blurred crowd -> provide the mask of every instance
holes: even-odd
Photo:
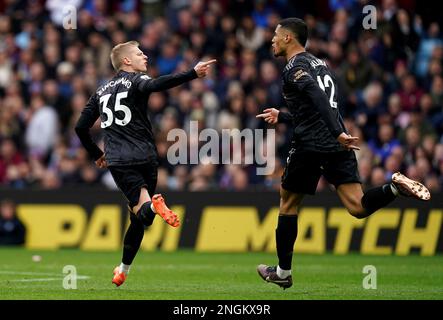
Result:
[[[273,174],[261,177],[256,174],[256,165],[215,164],[171,165],[167,158],[168,147],[173,143],[165,138],[172,128],[189,129],[190,120],[197,121],[200,129],[264,129],[269,127],[255,116],[267,107],[286,108],[281,92],[281,70],[286,62],[274,58],[271,51],[271,40],[278,20],[295,15],[306,20],[310,30],[307,50],[327,62],[335,73],[339,86],[339,106],[350,134],[360,137],[361,151],[357,152],[360,174],[365,186],[379,185],[389,180],[392,173],[399,170],[436,191],[443,189],[443,42],[440,22],[416,11],[416,1],[384,0],[379,1],[335,0],[305,2],[285,0],[169,0],[128,0],[116,1],[94,0],[7,0],[0,2],[0,186],[20,189],[32,187],[50,189],[75,185],[116,187],[108,171],[97,169],[79,142],[73,128],[90,95],[114,74],[109,58],[111,47],[122,42],[136,39],[149,59],[149,73],[151,77],[187,70],[200,60],[216,58],[218,63],[209,76],[167,91],[152,94],[149,101],[149,114],[155,130],[160,162],[158,189],[194,191],[216,189],[231,190],[262,189],[277,190],[289,147],[291,129],[282,123],[276,126],[276,167]],[[377,29],[363,29],[363,7],[369,4],[376,6]],[[97,122],[91,132],[99,145],[103,148],[103,134]],[[75,12],[73,29],[64,29],[68,12]],[[330,188],[322,179],[317,189]]]

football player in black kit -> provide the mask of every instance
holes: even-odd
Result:
[[[257,116],[272,124],[279,123],[289,123],[293,128],[293,137],[280,189],[280,211],[276,231],[276,245],[278,260],[278,266],[259,265],[256,269],[263,280],[276,284],[285,289],[292,286],[291,270],[293,249],[297,235],[297,216],[304,194],[314,194],[321,174],[327,181],[335,186],[340,199],[350,214],[357,218],[364,218],[390,203],[399,195],[414,197],[421,200],[430,200],[430,194],[427,188],[399,173],[392,174],[392,182],[363,192],[358,172],[358,167],[354,150],[359,148],[355,145],[358,138],[349,135],[345,128],[337,106],[337,86],[333,76],[325,63],[304,50],[307,39],[307,27],[303,20],[296,18],[283,19],[277,26],[272,41],[274,57],[283,56],[287,62],[283,72],[283,94],[290,113],[281,112],[275,108],[268,108]]]
[[[116,184],[127,199],[130,212],[130,225],[125,235],[123,252],[122,263],[114,269],[113,283],[119,286],[125,281],[131,264],[141,244],[144,234],[144,229],[152,224],[156,214],[160,215],[165,221],[173,227],[179,227],[179,221],[177,215],[167,207],[163,198],[160,194],[154,194],[156,188],[158,161],[152,126],[148,117],[147,101],[151,92],[166,90],[197,78],[206,76],[209,67],[215,60],[197,63],[195,67],[186,72],[162,76],[155,79],[150,78],[147,74],[148,59],[139,48],[137,41],[131,41],[114,46],[110,57],[113,66],[117,73],[113,78],[97,89],[95,93],[91,96],[78,121],[75,130],[86,150],[99,168],[108,168]],[[104,152],[94,143],[88,131],[100,116],[101,126],[105,131]]]

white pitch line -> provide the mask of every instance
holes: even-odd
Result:
[[[55,276],[59,276],[59,274],[55,273],[36,272],[27,272],[9,271],[0,271],[0,274],[4,274],[19,275],[46,275]]]
[[[13,282],[34,282],[55,281],[59,281],[64,279],[64,277],[59,274],[55,273],[35,272],[28,272],[8,271],[0,271],[0,274],[13,275],[20,275],[41,276],[59,276],[56,278],[42,278],[20,279],[16,279],[8,280],[6,281]],[[77,275],[76,278],[78,280],[83,280],[88,279],[91,277],[89,276]]]
[[[36,278],[34,279],[24,279],[8,280],[11,282],[36,282],[53,281],[59,281],[64,279],[62,278]],[[87,276],[77,276],[76,279],[79,280],[89,279],[91,277]]]

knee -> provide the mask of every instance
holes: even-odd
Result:
[[[135,228],[139,230],[144,230],[144,221],[143,221],[138,213],[137,214],[131,213],[130,216],[131,225]]]
[[[156,215],[150,208],[151,202],[145,202],[141,207],[136,214],[137,218],[141,221],[145,229],[146,228],[150,226],[151,226],[153,222]]]
[[[298,213],[299,207],[303,198],[303,194],[299,194],[288,191],[282,188],[280,188],[280,214],[295,215],[299,214]]]
[[[361,219],[366,217],[365,210],[362,205],[360,200],[355,199],[351,199],[348,202],[347,206],[346,206],[349,213],[353,216],[358,219]]]
[[[347,208],[348,212],[354,217],[358,219],[362,219],[366,217],[368,217],[367,216],[364,209],[360,206],[355,206],[357,207],[353,207]]]
[[[348,210],[349,213],[354,217],[358,219],[362,219],[367,217],[368,216],[364,213],[366,212],[358,211],[354,211]]]
[[[297,215],[298,213],[297,203],[289,198],[286,199],[282,198],[280,200],[280,214],[285,215]]]
[[[142,223],[145,228],[146,228],[152,225],[153,221],[154,221],[155,215],[153,216],[149,216],[141,218]]]

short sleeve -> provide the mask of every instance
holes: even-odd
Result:
[[[293,84],[301,91],[309,84],[313,82],[314,80],[311,75],[309,71],[309,65],[308,67],[305,63],[299,62],[295,64],[294,65],[294,66],[288,70],[286,78],[287,81]]]

